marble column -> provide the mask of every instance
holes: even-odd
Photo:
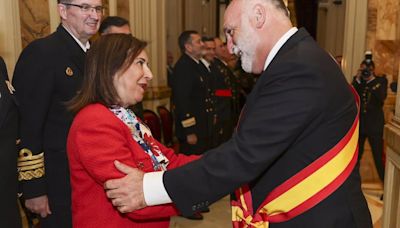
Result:
[[[385,127],[384,138],[387,146],[386,151],[387,155],[386,160],[384,191],[384,200],[383,223],[383,228],[400,227],[400,219],[398,215],[400,214],[400,92],[397,90],[394,115],[388,122]],[[386,59],[390,63],[383,66],[385,70],[393,74],[392,77],[399,85],[400,59],[400,4],[398,1],[380,0],[376,2],[377,16],[376,47],[385,51],[379,56]]]
[[[5,61],[8,69],[8,73],[10,78],[12,77],[15,64],[18,58],[22,48],[21,41],[21,34],[19,6],[19,2],[14,0],[1,0],[0,3],[0,54]]]
[[[352,76],[356,74],[360,63],[364,58],[367,28],[367,18],[368,0],[359,0],[355,1],[351,0],[347,0],[346,3],[345,24],[343,44],[343,51],[342,68],[345,75],[348,81],[351,82]]]

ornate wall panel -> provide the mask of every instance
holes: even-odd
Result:
[[[25,47],[31,42],[36,39],[43,37],[50,34],[50,20],[49,7],[48,0],[19,0],[19,6],[21,21],[21,32],[22,46]]]

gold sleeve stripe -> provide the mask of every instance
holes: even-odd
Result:
[[[24,148],[20,150],[18,160],[18,167],[19,175],[18,179],[21,180],[29,180],[42,177],[45,173],[44,164],[44,152],[41,153],[37,155],[32,155],[32,151],[26,148]]]
[[[185,128],[186,128],[196,125],[196,121],[195,117],[194,117],[181,121],[182,126]]]
[[[34,170],[25,171],[23,172],[19,172],[18,180],[20,181],[24,180],[28,180],[40,178],[40,177],[44,176],[45,172],[44,167],[40,168],[38,168]]]

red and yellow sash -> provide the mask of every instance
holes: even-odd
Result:
[[[269,223],[277,223],[287,221],[311,208],[323,200],[336,190],[345,181],[352,171],[357,162],[358,153],[359,109],[359,98],[352,86],[351,88],[356,100],[358,112],[355,119],[350,129],[342,139],[332,148],[322,156],[270,192],[266,198],[261,204],[254,214],[253,211],[251,191],[247,185],[243,186],[234,192],[238,200],[231,201],[233,227],[238,228],[247,227],[268,228]]]

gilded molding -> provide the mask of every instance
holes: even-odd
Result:
[[[19,174],[18,178],[20,181],[23,180],[29,180],[42,177],[45,173],[44,162],[44,152],[41,153],[37,155],[32,155],[32,151],[26,148],[24,148],[20,150],[18,160],[18,170]]]
[[[171,97],[171,88],[163,86],[164,87],[150,87],[146,92],[143,100],[155,100],[167,98]]]

